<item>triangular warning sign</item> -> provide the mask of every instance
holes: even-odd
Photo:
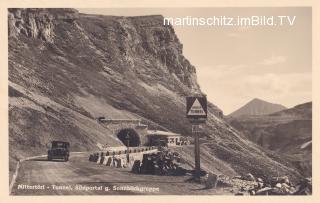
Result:
[[[205,116],[206,114],[206,113],[203,108],[198,99],[196,98],[188,113],[187,114],[187,115],[191,116],[195,115],[194,116],[200,115],[198,116]]]

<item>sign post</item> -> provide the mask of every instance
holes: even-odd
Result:
[[[200,162],[200,154],[199,137],[198,131],[199,129],[199,125],[195,124],[197,125],[192,124],[192,132],[194,137],[195,153],[195,171],[194,176],[195,180],[200,180],[200,169],[201,171]]]
[[[205,123],[207,118],[207,101],[206,96],[202,95],[198,95],[196,96],[192,96],[186,97],[186,115],[189,120],[190,120],[192,127],[192,133],[194,137],[195,153],[195,165],[194,180],[198,182],[200,181],[200,172],[201,168],[200,163],[200,149],[199,140],[200,124]]]

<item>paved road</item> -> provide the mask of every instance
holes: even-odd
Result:
[[[210,194],[225,194],[226,191],[210,189],[211,190],[203,189],[203,185],[187,182],[190,176],[166,176],[144,175],[138,175],[130,173],[129,169],[118,168],[114,168],[96,164],[88,161],[89,154],[72,154],[70,158],[69,162],[53,161],[47,161],[46,158],[41,158],[22,162],[17,179],[12,191],[12,195],[139,195],[143,194],[152,195],[164,195],[162,194],[183,195]],[[138,189],[144,191],[135,191]]]

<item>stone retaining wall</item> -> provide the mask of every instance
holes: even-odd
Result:
[[[108,166],[120,168],[126,168],[132,166],[135,160],[139,160],[142,161],[143,155],[144,154],[152,153],[156,153],[158,151],[157,147],[140,147],[138,148],[133,148],[126,150],[113,151],[97,152],[93,154],[90,154],[89,161]],[[128,154],[129,156],[129,162],[128,159]]]

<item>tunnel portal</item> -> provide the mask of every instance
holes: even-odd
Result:
[[[120,130],[118,134],[117,135],[118,138],[122,141],[125,146],[130,147],[136,147],[140,146],[141,142],[140,140],[140,136],[138,134],[134,129],[128,128],[129,129],[124,129]]]

